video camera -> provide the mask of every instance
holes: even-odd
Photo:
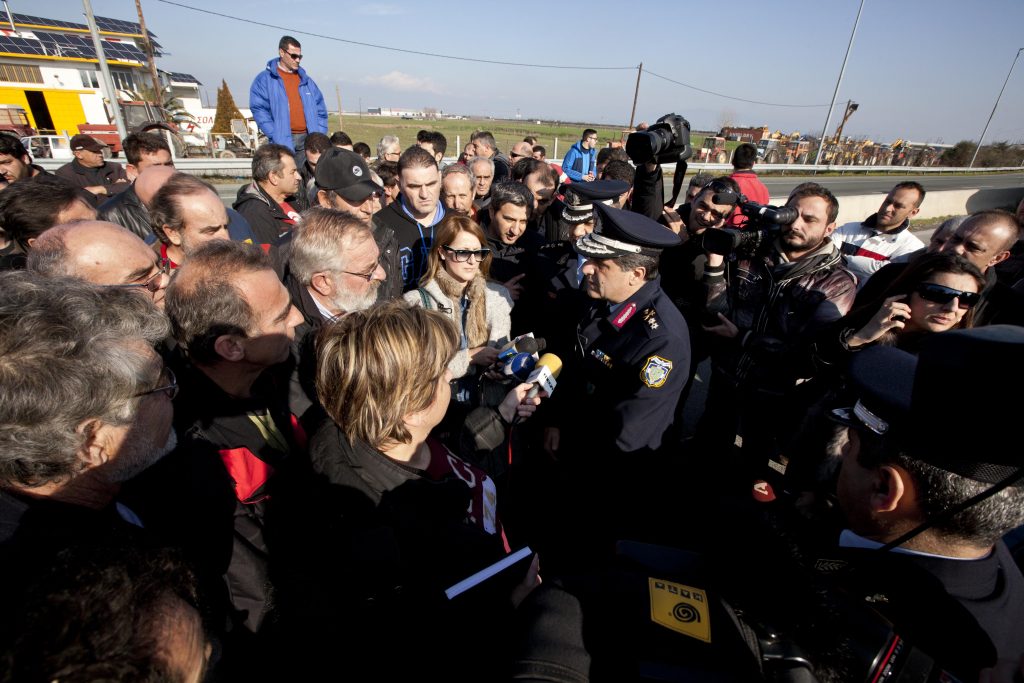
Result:
[[[716,204],[732,204],[737,206],[750,222],[747,228],[740,230],[728,228],[724,229],[708,229],[703,234],[703,248],[709,252],[722,255],[727,255],[734,252],[752,254],[767,240],[774,239],[783,225],[788,225],[794,222],[798,216],[798,212],[795,208],[764,205],[749,201],[745,195],[728,192],[721,192],[713,194],[712,201]]]
[[[625,148],[630,159],[637,164],[643,164],[654,161],[660,164],[687,160],[693,155],[690,140],[690,123],[681,116],[672,113],[659,118],[656,123],[645,130],[632,133],[627,137]]]

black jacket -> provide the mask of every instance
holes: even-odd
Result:
[[[92,186],[104,186],[111,196],[124,191],[129,187],[127,176],[122,165],[107,160],[100,168],[88,168],[82,165],[76,159],[56,170],[55,175],[68,182],[75,187],[81,189]],[[99,206],[99,196],[86,192],[82,195],[91,201],[94,207]]]
[[[238,194],[233,206],[248,222],[258,245],[274,245],[280,236],[290,231],[293,226],[287,222],[288,217],[277,203],[272,200],[255,181],[239,188]]]
[[[153,236],[148,210],[136,193],[133,184],[126,190],[116,195],[105,202],[99,207],[98,216],[100,220],[112,222],[126,228],[143,239]]]
[[[380,288],[382,300],[398,297],[405,291],[415,288],[426,269],[427,260],[437,227],[421,226],[402,209],[402,198],[400,197],[375,215],[373,221],[375,238],[381,250],[381,263],[387,275],[387,284]],[[443,206],[439,203],[439,207],[443,210]]]

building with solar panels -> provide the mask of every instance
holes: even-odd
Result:
[[[19,106],[23,108],[32,126],[41,134],[72,135],[78,133],[80,124],[108,124],[112,122],[104,105],[96,53],[88,25],[15,13],[8,16],[0,13],[4,28],[0,28],[0,104]],[[151,87],[141,29],[138,23],[96,16],[104,52],[119,99],[132,100],[139,88]],[[164,73],[162,85],[173,93],[198,98],[198,81],[190,75]],[[149,33],[155,55],[161,54],[159,45]]]

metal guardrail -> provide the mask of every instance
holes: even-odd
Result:
[[[759,172],[788,172],[809,174],[822,173],[897,173],[906,175],[940,173],[984,173],[1010,171],[1024,171],[1024,167],[979,168],[947,167],[873,166],[859,166],[796,164],[759,164],[756,167]],[[216,158],[180,158],[175,160],[175,165],[178,170],[199,175],[224,175],[240,177],[251,177],[251,158],[220,159]],[[731,172],[733,168],[731,164],[705,163],[690,163],[687,171],[722,171]],[[68,162],[64,160],[37,159],[35,163],[51,172]],[[662,168],[669,171],[674,170],[676,164],[663,164]],[[560,164],[561,159],[554,159],[552,163]],[[444,161],[451,163],[455,161],[454,157]]]

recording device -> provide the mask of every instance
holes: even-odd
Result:
[[[706,230],[703,234],[703,248],[709,252],[722,255],[738,252],[748,254],[755,252],[766,240],[774,239],[781,226],[793,223],[799,215],[795,208],[764,205],[749,201],[745,195],[728,192],[721,192],[713,194],[712,201],[716,204],[732,204],[738,206],[740,210],[750,221],[747,228],[740,230],[727,228]]]
[[[659,118],[656,123],[645,130],[632,133],[627,137],[625,148],[630,159],[638,165],[654,161],[660,164],[687,160],[693,155],[690,140],[690,123],[681,116],[671,113]]]
[[[556,380],[562,368],[562,362],[555,354],[547,353],[541,357],[533,371],[529,376],[526,381],[534,385],[528,393],[527,398],[535,398],[543,389],[550,396],[553,392],[557,384]]]
[[[503,362],[519,353],[537,354],[546,348],[546,341],[542,338],[535,338],[532,332],[519,336],[507,343],[499,352],[498,361]]]
[[[539,361],[534,353],[524,352],[520,352],[505,361],[502,370],[503,376],[513,379],[519,383],[526,382]]]

